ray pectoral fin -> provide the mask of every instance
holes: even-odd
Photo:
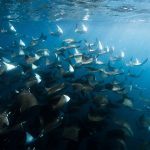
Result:
[[[143,65],[148,62],[148,58],[147,58],[140,64]]]
[[[75,33],[78,28],[78,24],[76,24],[75,27]]]

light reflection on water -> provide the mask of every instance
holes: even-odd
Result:
[[[3,0],[0,3],[1,12],[0,19],[9,20],[21,21],[26,20],[31,20],[35,21],[44,20],[56,21],[65,20],[82,20],[86,21],[91,20],[99,20],[103,21],[107,20],[120,21],[124,21],[129,22],[134,20],[135,21],[141,21],[149,22],[150,20],[150,11],[149,9],[150,5],[148,0],[140,1],[130,0],[126,0],[122,2],[122,0],[81,0],[61,0],[63,1],[57,0],[56,1],[48,0],[43,1],[39,0],[35,1],[31,0],[10,0],[6,2],[7,1]]]

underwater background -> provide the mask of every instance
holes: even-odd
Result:
[[[36,150],[43,149],[70,150],[74,149],[117,150],[125,150],[129,149],[146,150],[150,150],[150,64],[150,1],[148,0],[79,0],[35,0],[0,0],[0,64],[0,108],[2,116],[6,112],[8,124],[2,118],[0,124],[0,149],[19,149]],[[34,95],[37,100],[36,105],[40,106],[40,113],[33,109],[33,104],[24,102],[18,105],[18,96],[25,90]],[[82,59],[79,64],[69,58],[72,57],[76,58],[75,54],[82,54]],[[30,85],[27,84],[29,80],[37,76],[40,77],[40,82],[36,77],[36,82]],[[21,132],[18,126],[25,122],[25,126]],[[61,99],[58,95],[64,98],[63,104],[58,104]],[[65,39],[73,39],[73,45],[70,41],[65,43]],[[29,57],[36,60],[30,62],[26,62]],[[101,60],[105,65],[99,65],[97,59]],[[107,98],[107,103],[100,102],[103,98]],[[21,111],[22,106],[25,103],[25,111]],[[31,130],[36,126],[38,132]],[[116,88],[115,80],[120,83]],[[43,50],[42,54],[38,54],[38,50]],[[8,64],[14,65],[10,70]],[[53,92],[47,89],[53,87]],[[44,49],[49,49],[46,54]],[[24,99],[34,100],[27,97]],[[39,122],[44,118],[43,123]],[[48,60],[48,65],[44,62]],[[34,63],[36,68],[32,67]],[[38,121],[40,127],[37,126]],[[47,130],[49,123],[50,127]],[[68,103],[68,96],[70,98]],[[119,57],[123,53],[123,56]],[[31,121],[32,119],[37,121]]]

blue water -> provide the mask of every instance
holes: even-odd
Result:
[[[115,50],[114,53],[117,54],[124,50],[125,54],[124,62],[128,62],[132,57],[137,58],[142,61],[147,58],[150,60],[150,15],[149,6],[150,4],[148,0],[139,1],[131,0],[132,1],[126,0],[123,2],[119,0],[104,0],[100,1],[96,0],[80,1],[81,0],[73,1],[54,1],[50,0],[44,1],[39,0],[35,2],[30,0],[12,0],[8,1],[2,0],[0,3],[0,30],[4,29],[8,30],[8,24],[10,21],[21,36],[17,36],[13,33],[0,33],[0,48],[9,47],[15,39],[18,43],[21,38],[26,45],[29,45],[32,37],[39,37],[41,33],[47,36],[47,40],[40,45],[37,49],[42,48],[48,48],[50,55],[50,61],[56,61],[53,59],[56,48],[61,47],[62,40],[69,38],[73,38],[77,40],[86,40],[94,43],[97,38],[106,46],[114,46]],[[149,142],[150,135],[150,131],[146,130],[141,130],[135,126],[135,122],[144,111],[149,116],[149,111],[145,110],[145,105],[150,106],[145,101],[144,102],[140,96],[141,92],[144,98],[150,100],[150,96],[149,92],[150,86],[150,61],[142,66],[133,69],[134,73],[139,73],[141,69],[145,70],[140,78],[132,78],[128,77],[128,81],[124,84],[127,86],[132,85],[137,85],[142,89],[138,90],[134,90],[128,94],[133,100],[135,110],[136,109],[142,109],[142,111],[134,111],[129,109],[119,108],[116,113],[114,110],[114,117],[128,121],[134,133],[134,137],[128,140],[128,148],[138,150],[141,145],[146,142]],[[18,87],[17,83],[14,83],[1,88],[0,96],[2,97],[7,95],[11,91]],[[74,32],[76,24],[80,24],[83,23],[88,27],[88,33],[80,34]],[[53,31],[56,27],[57,24],[62,28],[64,33],[59,37],[55,37],[49,34],[49,30]],[[80,110],[81,116],[85,116],[88,106],[83,106],[84,111]],[[9,98],[5,102],[5,98],[3,98],[1,103],[8,103],[13,100]],[[79,149],[86,149],[84,143],[87,139],[80,145]],[[84,70],[81,69],[81,74],[77,72],[77,76],[84,74]],[[8,81],[6,76],[3,81],[0,82]],[[88,20],[84,17],[88,15]],[[113,97],[115,100],[115,94]],[[126,70],[124,66],[125,72]]]

